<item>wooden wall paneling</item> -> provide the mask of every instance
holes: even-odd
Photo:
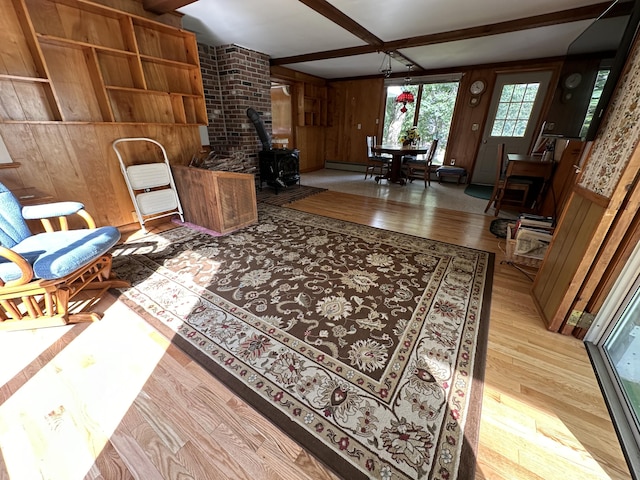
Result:
[[[102,112],[94,88],[87,88],[88,85],[93,85],[93,79],[84,53],[82,48],[72,44],[64,45],[53,43],[43,43],[41,47],[48,66],[51,79],[56,87],[63,121],[93,121],[98,122],[103,121]]]
[[[123,54],[112,51],[104,51],[96,50],[97,61],[105,86],[110,86],[145,89],[146,85],[144,81],[144,77],[137,57],[131,54]]]
[[[72,40],[119,50],[127,50],[128,45],[125,44],[124,37],[122,33],[122,25],[121,20],[125,15],[115,11],[97,8],[92,9],[87,4],[83,4],[83,8],[81,9],[60,3],[58,3],[57,8],[59,12],[61,24],[64,32],[64,38]]]
[[[178,62],[194,64],[198,63],[197,53],[194,58],[192,48],[186,48],[184,39],[186,35],[173,29],[164,29],[157,25],[149,26],[151,25],[139,19],[134,19],[134,29],[138,47],[141,55],[172,60]],[[164,35],[158,35],[161,30]]]
[[[285,138],[292,142],[291,136],[293,131],[292,118],[292,99],[290,87],[287,85],[286,87],[281,86],[273,87],[271,89],[272,123],[272,136],[274,139],[281,138]],[[285,93],[285,87],[288,93]]]
[[[493,92],[496,77],[494,69],[478,69],[466,73],[462,78],[459,88],[458,99],[454,113],[454,120],[449,135],[449,141],[444,161],[447,165],[451,159],[455,159],[455,165],[465,168],[468,172],[467,179],[471,178],[477,154],[485,126],[487,113]],[[470,85],[475,81],[481,79],[487,83],[487,88],[475,106],[470,106],[471,96],[469,89]]]
[[[128,218],[118,208],[111,212],[110,207],[117,204],[114,190],[110,188],[107,180],[111,172],[109,166],[109,158],[101,147],[102,137],[96,132],[103,126],[87,125],[73,125],[65,127],[67,138],[73,138],[72,144],[73,152],[71,156],[75,161],[80,170],[80,176],[79,180],[83,185],[83,189],[69,194],[74,195],[81,195],[88,211],[92,213],[97,223],[101,225],[113,224],[120,225],[127,222]],[[114,132],[113,126],[107,126],[107,131]]]
[[[61,120],[57,98],[54,88],[49,82],[49,76],[40,47],[35,37],[35,32],[22,0],[4,0],[0,6],[3,16],[0,26],[0,44],[13,46],[0,52],[0,73],[8,75],[5,80],[0,79],[1,87],[8,96],[2,95],[2,110],[5,110],[0,119],[13,120]],[[15,80],[24,83],[8,85],[5,83],[15,76],[21,77]],[[33,80],[34,84],[28,85],[29,79]],[[17,95],[20,100],[16,101],[13,95]]]
[[[382,130],[383,119],[380,118],[381,104],[383,102],[384,80],[380,79],[355,80],[332,82],[331,87],[333,91],[332,96],[337,113],[332,114],[334,125],[329,128],[330,132],[327,150],[329,155],[328,160],[347,163],[366,164],[366,135],[375,135],[379,137]]]
[[[558,277],[561,273],[566,259],[567,252],[571,251],[575,237],[575,231],[569,231],[572,229],[576,230],[587,212],[583,211],[580,217],[580,210],[575,203],[572,210],[567,212],[567,218],[573,220],[577,220],[577,223],[567,220],[567,231],[562,235],[556,235],[552,241],[554,248],[549,248],[542,267],[536,276],[533,287],[534,295],[539,301],[541,311],[543,318],[547,323],[548,312],[544,312],[544,306],[548,305],[549,299],[557,285]]]
[[[9,80],[0,78],[0,120],[19,121],[51,121],[56,120],[57,110],[52,109],[49,95],[47,94],[48,84],[26,80]]]
[[[536,276],[532,290],[534,299],[549,330],[558,331],[564,317],[558,318],[558,311],[562,310],[561,305],[568,300],[567,292],[579,290],[580,284],[576,284],[576,272],[580,272],[583,279],[586,274],[590,265],[582,260],[591,254],[590,249],[595,248],[591,241],[597,230],[604,213],[604,207],[589,201],[583,197],[574,193],[571,197],[559,223],[559,227],[545,258],[542,267]]]
[[[0,74],[4,74],[29,77],[36,77],[41,76],[36,67],[27,39],[27,34],[22,29],[18,14],[14,8],[14,2],[11,0],[0,0],[0,11],[3,13],[0,16],[0,44],[4,46],[11,46],[11,48],[3,48],[0,52]],[[20,15],[24,18],[24,12]]]
[[[0,124],[0,132],[11,157],[14,162],[19,162],[21,165],[17,172],[20,178],[21,185],[17,187],[34,187],[43,192],[55,196],[55,190],[53,177],[49,173],[47,167],[47,156],[49,152],[47,145],[40,145],[34,134],[33,129],[34,125],[22,124],[17,123],[13,124]]]
[[[138,221],[136,213],[123,177],[118,159],[111,145],[116,139],[137,136],[145,136],[146,132],[131,125],[124,125],[115,124],[111,125],[95,125],[95,132],[97,145],[105,162],[104,167],[107,176],[103,180],[104,188],[110,190],[113,197],[113,203],[105,205],[102,213],[107,216],[109,225],[121,226],[134,223]]]
[[[102,121],[109,122],[114,122],[114,117],[113,112],[105,86],[105,83],[100,69],[99,62],[95,48],[85,48],[83,51],[88,69],[89,74],[98,105],[101,113]]]
[[[121,11],[130,13],[171,26],[176,28],[180,28],[182,24],[181,20],[183,15],[178,12],[170,12],[163,14],[159,14],[146,10],[145,9],[142,1],[120,0],[91,0],[95,3],[99,4]]]
[[[33,124],[31,128],[36,142],[45,162],[47,172],[51,178],[54,190],[52,194],[60,201],[81,199],[88,209],[93,210],[94,203],[92,199],[92,190],[96,187],[93,185],[89,186],[84,182],[83,168],[91,167],[92,162],[81,161],[77,156],[73,144],[79,139],[71,136],[64,124],[51,124],[37,125]]]
[[[142,66],[148,89],[166,92],[171,92],[187,94],[193,94],[198,93],[198,90],[194,90],[191,73],[195,68],[187,68],[165,64],[155,61],[148,61],[142,60]]]
[[[621,271],[623,263],[630,253],[630,248],[625,249],[625,243],[630,235],[633,236],[633,225],[640,210],[640,180],[637,174],[640,169],[640,146],[636,145],[634,152],[629,160],[619,184],[607,205],[603,219],[597,231],[592,240],[599,248],[593,251],[592,263],[584,281],[570,309],[585,312],[596,313],[604,298],[604,294],[609,292],[613,282],[610,277],[612,270]],[[573,333],[574,327],[570,325],[563,325],[561,331],[564,335]],[[593,298],[599,289],[600,297]]]
[[[340,150],[339,146],[340,142],[340,135],[342,123],[341,120],[342,116],[341,112],[344,112],[343,103],[343,96],[339,94],[339,89],[332,85],[331,84],[329,99],[329,124],[325,132],[325,157],[327,161],[336,161],[340,158],[339,154]]]
[[[135,53],[139,52],[132,18],[128,16],[124,16],[119,19],[121,32],[125,49],[129,52]]]
[[[197,123],[194,121],[189,122],[187,118],[186,97],[184,100],[182,95],[174,94],[170,94],[170,96],[173,112],[174,118],[174,122],[183,124],[190,123]]]
[[[574,165],[578,165],[579,160],[586,143],[575,140],[569,140],[563,151],[560,159],[556,165],[550,186],[543,201],[540,214],[557,218],[564,208],[568,197],[574,186],[577,180],[577,174]]]
[[[24,0],[34,29],[39,34],[47,35],[65,39],[65,32],[57,6],[54,2],[47,0]]]
[[[20,176],[18,169],[0,169],[0,182],[4,184],[8,188],[11,190],[16,189],[23,188],[24,185]]]
[[[307,172],[317,170],[324,167],[325,155],[324,143],[325,144],[324,127],[296,127],[296,146],[300,151],[300,172]]]
[[[116,122],[151,123],[173,123],[174,118],[171,100],[168,93],[158,92],[126,90],[122,90],[114,88],[109,88],[108,91]]]

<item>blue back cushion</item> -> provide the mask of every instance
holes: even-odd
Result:
[[[22,215],[22,207],[13,194],[0,182],[0,245],[9,249],[26,238],[32,235]]]

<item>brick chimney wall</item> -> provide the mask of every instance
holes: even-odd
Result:
[[[266,129],[271,135],[272,129],[269,56],[234,45],[214,47],[199,43],[198,47],[203,80],[204,92],[209,123],[208,130],[210,143],[212,150],[223,155],[229,155],[245,164],[257,167],[258,162],[257,155],[262,146],[253,125],[246,115],[246,109],[252,107],[259,112]]]

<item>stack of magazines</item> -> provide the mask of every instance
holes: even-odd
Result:
[[[514,253],[517,255],[531,258],[542,259],[546,252],[551,241],[555,224],[553,217],[547,217],[530,214],[521,214],[512,230],[512,238],[516,240]]]

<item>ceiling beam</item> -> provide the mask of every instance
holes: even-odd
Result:
[[[160,14],[171,12],[179,8],[184,6],[195,2],[197,0],[143,0],[143,7],[145,10]]]
[[[446,32],[418,36],[386,42],[381,45],[368,45],[286,57],[275,58],[271,59],[271,65],[282,65],[330,59],[364,54],[423,46],[513,32],[526,29],[537,28],[559,24],[591,19],[598,17],[610,6],[609,1],[597,4],[545,14],[502,22]]]
[[[326,1],[327,0],[299,0],[299,1],[323,16],[350,32],[370,45],[379,46],[383,44],[382,40],[356,22],[351,18]]]

